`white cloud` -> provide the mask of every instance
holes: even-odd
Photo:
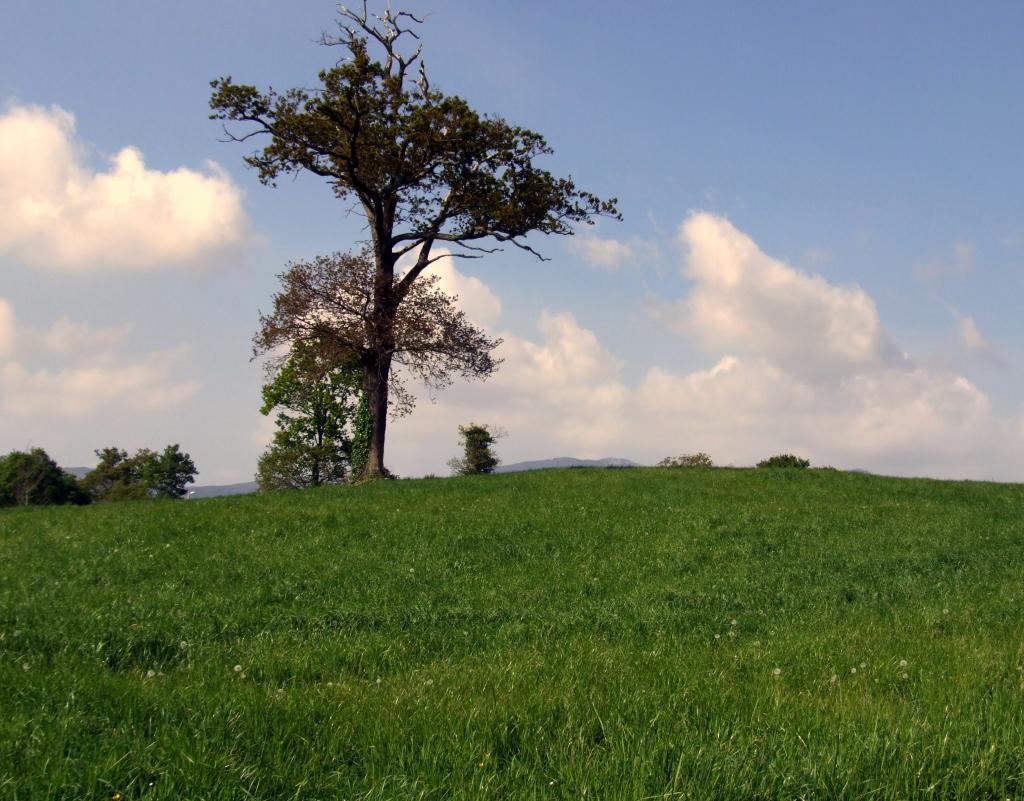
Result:
[[[486,329],[493,329],[497,324],[501,314],[502,306],[500,299],[484,282],[477,278],[463,274],[455,267],[454,258],[449,256],[434,263],[429,269],[440,277],[440,287],[445,293],[458,297],[458,306],[472,322]]]
[[[750,238],[724,219],[707,213],[695,213],[680,227],[680,240],[689,252],[683,271],[696,284],[687,299],[673,307],[676,327],[697,337],[708,349],[736,348],[749,355],[764,358],[806,380],[826,380],[884,366],[897,366],[903,358],[882,329],[873,300],[859,287],[835,287],[819,276],[808,275],[764,254]]]
[[[102,267],[139,269],[168,264],[204,262],[246,241],[248,225],[238,188],[218,165],[208,162],[204,173],[183,167],[167,172],[147,168],[139,150],[127,146],[110,159],[106,171],[94,171],[87,165],[84,148],[76,139],[74,115],[58,107],[12,105],[0,118],[0,208],[0,248],[26,264],[81,271]]]
[[[104,354],[123,342],[131,332],[131,324],[99,328],[75,322],[64,316],[38,336],[42,348],[54,353],[87,352],[94,357]]]
[[[569,241],[569,249],[576,254],[586,263],[612,271],[616,271],[622,266],[635,258],[635,251],[632,245],[610,238],[585,237],[575,237]]]
[[[973,316],[961,314],[955,307],[949,307],[957,322],[958,332],[961,344],[969,350],[976,351],[990,351],[992,346],[988,339],[982,334]]]
[[[0,297],[0,331],[7,330],[6,335],[0,334],[0,346],[17,338],[18,348],[0,349],[0,418],[15,428],[51,425],[58,427],[61,420],[80,420],[94,415],[113,420],[124,414],[166,409],[190,400],[198,392],[198,382],[180,375],[182,365],[187,363],[189,348],[185,344],[133,359],[124,357],[111,350],[128,331],[122,328],[97,329],[63,319],[41,334],[22,335],[15,330],[13,310],[7,301]],[[66,363],[56,367],[31,362],[40,353],[58,354]]]
[[[13,351],[15,332],[14,317],[13,310],[8,302],[4,298],[0,298],[0,358]]]
[[[568,313],[544,312],[533,340],[502,331],[504,365],[486,383],[460,384],[392,426],[388,457],[399,473],[444,472],[443,462],[457,450],[456,425],[472,420],[500,425],[510,433],[497,450],[508,461],[559,456],[624,456],[647,464],[669,455],[706,451],[720,464],[749,465],[775,452],[797,452],[817,463],[908,475],[1016,479],[1024,477],[1024,422],[997,417],[985,393],[962,376],[919,368],[901,355],[882,327],[874,302],[861,288],[835,286],[764,255],[751,240],[722,218],[693,214],[681,231],[687,254],[683,270],[694,282],[689,296],[674,304],[682,329],[699,337],[712,357],[711,366],[695,370],[653,365],[634,385],[623,379],[624,365]]]

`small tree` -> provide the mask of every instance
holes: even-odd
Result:
[[[458,431],[463,442],[464,454],[463,458],[452,458],[448,463],[454,474],[459,475],[466,475],[492,473],[501,460],[494,454],[492,449],[500,434],[491,430],[489,426],[473,423],[463,426],[459,426]]]
[[[352,444],[348,428],[354,416],[361,378],[358,368],[338,367],[316,354],[309,343],[299,340],[294,344],[286,361],[277,367],[272,380],[263,387],[262,414],[268,415],[276,410],[276,431],[271,445],[259,460],[256,478],[262,490],[298,488],[345,482]]]
[[[189,454],[181,452],[179,445],[175,444],[166,446],[162,453],[149,455],[143,467],[143,481],[156,498],[181,498],[187,494],[187,485],[194,482],[194,478],[198,472]]]
[[[810,465],[810,461],[791,454],[778,454],[756,463],[758,468],[795,468],[799,469],[808,468]]]
[[[63,471],[43,449],[35,448],[28,452],[13,451],[0,459],[0,506],[18,506],[64,504],[84,504],[89,502],[89,496],[81,489],[73,476]]]
[[[657,464],[658,467],[687,468],[709,468],[714,467],[713,461],[709,455],[703,452],[699,452],[695,454],[687,454],[676,457],[666,457]]]

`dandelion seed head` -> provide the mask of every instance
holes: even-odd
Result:
[[[146,677],[148,678],[152,678],[156,675],[156,671],[152,669],[148,669],[146,673]]]
[[[855,667],[851,667],[850,670],[851,674],[856,674],[857,672],[857,668]]]
[[[776,676],[780,676],[782,672],[781,668],[780,667],[776,667],[773,671],[773,675]]]
[[[908,663],[906,659],[901,659],[899,663],[899,666],[904,668],[908,666]]]
[[[862,669],[866,669],[867,665],[865,662],[861,662],[860,664],[860,668]]]
[[[243,668],[240,664],[236,664],[233,669],[235,673],[241,673]]]

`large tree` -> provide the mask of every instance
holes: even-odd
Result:
[[[265,134],[270,143],[245,159],[270,186],[282,175],[306,171],[327,179],[338,199],[350,199],[367,221],[374,267],[373,291],[366,334],[370,346],[362,359],[363,387],[371,417],[371,434],[366,476],[380,475],[384,469],[383,456],[396,321],[400,308],[425,269],[441,256],[433,249],[438,242],[458,247],[456,256],[477,257],[508,243],[540,256],[526,240],[528,233],[571,234],[573,223],[590,223],[596,215],[619,216],[614,202],[578,189],[571,178],[559,178],[535,165],[537,158],[552,153],[543,136],[494,116],[482,116],[457,96],[446,95],[431,86],[418,48],[407,50],[404,43],[419,38],[414,26],[422,22],[410,13],[387,10],[381,15],[369,15],[365,2],[361,12],[341,7],[338,35],[323,34],[322,45],[343,47],[347,57],[341,64],[319,72],[319,88],[264,92],[226,77],[212,81],[212,118],[245,124],[241,130],[225,129],[229,140],[242,141]],[[415,257],[411,268],[399,275],[395,268],[400,258],[408,253]]]

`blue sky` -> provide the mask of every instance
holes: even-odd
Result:
[[[705,450],[721,463],[748,464],[774,451],[799,450],[816,462],[905,474],[1024,480],[1024,342],[1018,314],[1024,287],[1024,113],[1018,96],[1024,73],[1024,7],[1017,3],[645,3],[479,3],[417,0],[406,7],[429,16],[421,34],[432,84],[546,136],[556,151],[545,165],[603,196],[618,196],[624,222],[604,221],[576,237],[535,242],[552,261],[541,263],[518,251],[444,266],[444,281],[505,344],[503,371],[486,385],[453,386],[392,427],[388,461],[401,474],[441,473],[457,446],[456,426],[473,418],[506,428],[500,450],[506,461],[560,455],[617,455],[651,463],[666,455]],[[65,465],[91,464],[93,448],[180,445],[196,458],[204,484],[248,479],[270,428],[257,411],[261,372],[248,360],[250,339],[285,261],[349,247],[363,235],[359,222],[312,176],[263,188],[241,162],[245,147],[218,142],[219,125],[207,119],[208,81],[220,75],[275,88],[314,84],[316,71],[341,55],[313,44],[321,30],[335,25],[335,5],[324,2],[67,3],[7,0],[0,49],[0,194],[5,208],[47,207],[51,223],[36,230],[15,213],[0,228],[0,451],[39,445]],[[103,176],[133,176],[163,200],[116,202]],[[175,204],[211,210],[206,221],[177,215]],[[129,146],[142,161],[112,163]]]

